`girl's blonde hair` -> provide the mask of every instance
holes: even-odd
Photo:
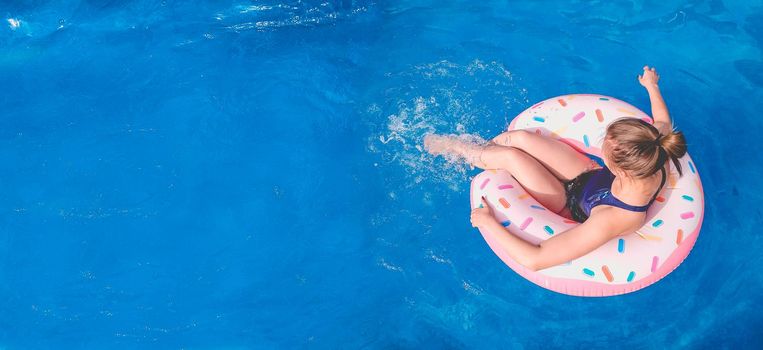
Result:
[[[615,121],[607,127],[605,139],[613,142],[606,155],[616,166],[635,178],[646,178],[658,172],[668,158],[672,160],[680,176],[682,175],[681,165],[678,159],[687,153],[687,148],[684,136],[680,131],[673,130],[667,135],[661,135],[656,127],[640,119],[632,118],[624,118]]]

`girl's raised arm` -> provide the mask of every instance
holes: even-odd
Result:
[[[646,89],[649,95],[651,103],[652,116],[654,121],[654,126],[664,135],[668,134],[672,132],[672,122],[669,115],[667,107],[659,89],[658,82],[660,77],[654,67],[644,66],[644,71],[642,75],[638,76],[639,83]]]

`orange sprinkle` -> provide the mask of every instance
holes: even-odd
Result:
[[[618,111],[631,115],[634,115],[635,113],[629,110],[628,110],[621,108],[617,108],[617,112]]]
[[[600,109],[596,109],[595,111],[597,118],[597,119],[599,122],[603,122],[604,119],[602,111]]]
[[[529,194],[524,193],[519,196],[518,197],[519,200],[523,200],[528,198],[530,197]]]
[[[609,282],[611,282],[613,281],[613,277],[607,265],[603,265],[602,268],[602,270],[606,278]]]
[[[552,132],[552,135],[558,135],[565,132],[567,130],[568,126],[564,126]]]
[[[559,99],[557,100],[563,107],[567,106],[567,104],[565,100],[563,99]]]
[[[564,219],[563,222],[569,224],[578,224],[578,222],[571,220]]]
[[[661,237],[653,235],[645,234],[642,237],[646,239],[646,240],[657,241],[661,241],[662,239]]]
[[[682,229],[678,229],[676,239],[676,243],[677,245],[681,243],[683,236],[683,231]]]
[[[665,198],[661,196],[657,196],[659,197],[656,197],[656,201],[659,202],[664,202],[665,200]]]
[[[511,206],[505,198],[501,198],[500,197],[499,202],[504,208],[508,209]]]

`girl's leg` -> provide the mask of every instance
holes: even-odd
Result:
[[[541,163],[559,179],[563,181],[568,181],[573,179],[582,173],[599,167],[597,163],[563,142],[547,136],[543,136],[526,130],[516,130],[503,133],[494,138],[490,143],[506,146],[510,146],[521,149],[538,160]]]
[[[556,213],[561,213],[566,207],[566,194],[564,186],[555,175],[536,159],[524,151],[515,147],[496,145],[489,145],[484,148],[479,159],[483,169],[503,169],[508,171],[522,186],[532,196],[543,206]]]
[[[425,140],[425,147],[431,154],[454,155],[462,157],[471,164],[483,169],[503,169],[509,171],[514,178],[540,203],[545,207],[557,213],[561,212],[565,207],[566,201],[566,195],[564,187],[557,177],[553,174],[536,159],[524,151],[514,147],[491,144],[484,146],[469,143],[452,136],[429,135]]]

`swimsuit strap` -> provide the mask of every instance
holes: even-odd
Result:
[[[646,205],[640,206],[636,206],[628,204],[615,197],[611,192],[611,190],[607,192],[608,195],[601,200],[600,203],[610,205],[631,211],[643,212],[647,210],[650,205],[655,201],[666,181],[666,174],[664,168],[661,168],[662,174],[662,178],[661,183],[658,189],[650,201]]]
[[[666,182],[667,178],[666,173],[664,167],[663,167],[660,169],[662,173],[662,178],[660,186],[659,186],[657,191],[652,198],[649,203],[651,204],[657,197],[661,191],[663,187]]]

